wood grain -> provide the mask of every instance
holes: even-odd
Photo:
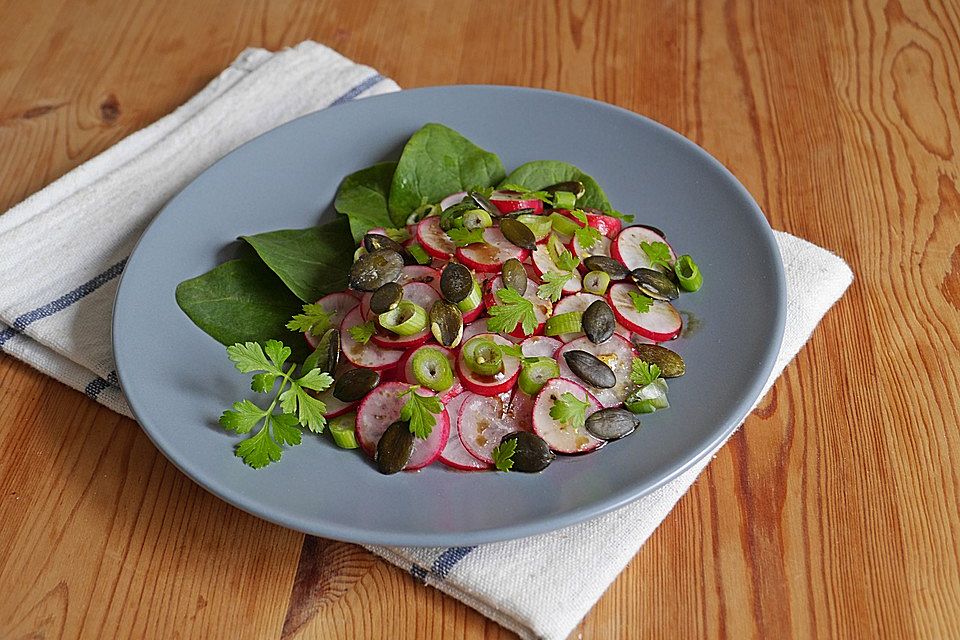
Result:
[[[0,13],[0,211],[184,102],[248,45],[274,49],[312,37],[408,86],[484,82],[538,86],[594,97],[649,115],[688,136],[724,162],[750,189],[774,225],[836,251],[852,265],[858,279],[764,401],[572,635],[587,638],[690,637],[960,637],[960,162],[960,6],[955,2],[909,0],[794,3],[753,0],[486,2],[428,0],[340,2],[47,0],[30,3],[8,0]],[[308,538],[257,520],[218,501],[176,471],[133,424],[10,358],[0,360],[0,637],[509,638],[511,634],[355,546]]]

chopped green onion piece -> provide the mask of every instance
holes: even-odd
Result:
[[[610,276],[605,272],[597,270],[591,271],[584,275],[583,280],[583,291],[597,295],[604,295],[610,283]]]
[[[407,247],[408,252],[412,255],[419,265],[428,265],[431,263],[432,259],[419,244],[414,243]]]
[[[675,262],[674,269],[681,287],[686,291],[695,292],[701,288],[702,284],[702,275],[698,266],[689,255],[682,255]]]
[[[534,360],[523,362],[518,382],[521,391],[531,396],[539,392],[541,389],[549,380],[560,376],[560,369],[556,360],[548,357],[541,357]]]
[[[416,334],[424,330],[427,326],[427,313],[424,308],[409,301],[401,301],[397,307],[378,316],[379,324],[385,329],[401,336],[408,336]]]
[[[475,278],[473,280],[473,286],[468,296],[456,304],[462,313],[468,313],[476,308],[482,301],[482,293],[479,285]]]
[[[571,209],[575,207],[577,198],[575,194],[567,191],[558,191],[554,193],[554,198],[553,207],[560,209]]]
[[[556,232],[566,236],[573,236],[581,226],[574,221],[560,213],[554,212],[548,216],[551,221],[553,229]]]
[[[491,376],[503,371],[503,362],[502,353],[498,344],[492,340],[481,336],[477,336],[467,341],[462,348],[462,353],[465,363],[470,370],[480,375]]]
[[[481,209],[475,209],[465,213],[460,221],[463,227],[469,230],[481,228],[487,228],[492,226],[493,222],[492,218],[489,213]]]
[[[360,245],[355,252],[354,255],[353,261],[355,262],[361,257],[367,253],[365,248],[361,245]]]
[[[328,428],[334,440],[338,447],[346,449],[355,449],[359,447],[355,434],[355,430],[356,412],[350,412],[328,420]]]
[[[578,311],[573,311],[553,316],[546,321],[544,334],[548,336],[555,336],[566,333],[579,332],[582,330],[582,312]]]
[[[533,214],[520,214],[516,219],[527,226],[531,231],[538,242],[542,240],[548,236],[552,230],[552,223],[548,216]]]
[[[634,413],[651,413],[658,410],[669,408],[669,402],[667,397],[668,387],[666,381],[662,378],[657,378],[652,382],[642,387],[629,396],[625,403],[626,408]]]
[[[438,349],[432,348],[421,348],[416,351],[412,358],[412,370],[417,383],[436,392],[444,391],[450,388],[454,382],[453,373],[449,361],[444,353]]]

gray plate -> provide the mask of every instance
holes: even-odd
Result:
[[[306,533],[355,542],[391,545],[467,545],[531,535],[581,521],[630,502],[678,476],[726,437],[749,412],[772,368],[781,341],[785,314],[785,285],[780,257],[767,221],[743,186],[710,155],[673,131],[626,110],[587,99],[546,91],[495,86],[459,86],[419,89],[365,99],[313,113],[260,136],[217,162],[172,200],[148,228],[125,268],[115,307],[113,337],[119,379],[137,419],[158,448],[187,475],[220,498],[257,516]],[[226,357],[224,348],[195,327],[176,305],[173,292],[180,281],[201,274],[225,259],[236,236],[284,228],[302,228],[331,218],[335,191],[343,176],[374,163],[396,157],[409,135],[431,120],[451,126],[481,146],[499,154],[507,170],[533,159],[563,159],[597,178],[614,205],[665,231],[676,250],[695,256],[706,278],[700,293],[682,297],[677,305],[695,329],[671,345],[686,358],[688,374],[670,385],[671,409],[644,418],[641,431],[588,456],[563,458],[539,475],[457,472],[436,464],[420,472],[381,476],[362,454],[335,449],[328,437],[305,436],[303,445],[285,451],[281,462],[255,472],[232,455],[233,437],[217,426],[217,417],[235,400],[254,395]]]

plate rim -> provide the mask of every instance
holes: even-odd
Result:
[[[751,412],[775,366],[785,331],[787,300],[785,272],[778,244],[768,220],[751,194],[729,169],[702,147],[671,128],[649,117],[619,106],[584,96],[546,89],[508,85],[482,84],[452,84],[404,89],[337,104],[307,113],[263,132],[226,153],[203,170],[167,201],[144,229],[131,251],[115,294],[111,322],[111,339],[119,384],[136,421],[153,445],[180,471],[207,491],[229,504],[266,521],[311,535],[369,545],[424,547],[473,545],[515,539],[554,531],[607,514],[651,494],[690,470],[731,436]],[[752,217],[760,223],[761,236],[776,258],[773,262],[776,297],[773,313],[773,338],[763,348],[763,364],[733,413],[735,417],[719,433],[682,462],[652,479],[642,489],[615,493],[612,498],[591,502],[531,522],[452,533],[398,533],[339,523],[329,523],[315,517],[309,523],[302,518],[247,499],[245,495],[209,480],[196,469],[187,468],[167,452],[161,437],[162,428],[148,426],[135,396],[128,393],[124,381],[128,368],[118,341],[120,321],[118,311],[129,281],[130,266],[136,264],[138,252],[159,219],[180,200],[189,189],[209,171],[246,147],[282,128],[329,111],[350,109],[359,102],[396,100],[401,96],[417,93],[459,91],[463,89],[537,95],[587,104],[592,107],[633,118],[653,127],[676,143],[687,148],[721,174],[727,183],[743,198]]]

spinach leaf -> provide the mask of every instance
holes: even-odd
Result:
[[[348,217],[354,241],[359,242],[365,233],[374,227],[394,227],[388,208],[388,197],[394,173],[397,166],[397,162],[382,162],[349,175],[340,183],[334,202],[335,209]]]
[[[410,213],[423,204],[439,202],[445,196],[474,187],[483,187],[495,185],[503,179],[505,174],[501,161],[495,154],[485,151],[455,131],[441,124],[431,123],[424,126],[413,135],[405,146],[393,177],[389,198],[389,208],[394,226],[402,226]]]
[[[281,230],[240,237],[254,248],[265,264],[277,274],[290,291],[305,302],[313,302],[327,293],[346,289],[349,271],[352,264],[355,247],[346,217],[321,226],[298,230]]]
[[[549,160],[540,160],[526,163],[516,168],[501,184],[514,184],[525,187],[531,190],[538,190],[563,181],[577,180],[583,183],[585,187],[585,193],[578,201],[579,206],[593,207],[607,211],[613,209],[600,186],[593,178],[574,166],[565,162]]]
[[[229,261],[200,276],[181,282],[176,288],[176,299],[179,306],[196,325],[225,346],[248,341],[261,342],[272,339],[282,340],[299,347],[304,341],[290,339],[292,334],[285,326],[291,317],[300,310],[302,304],[260,260],[255,258]],[[303,348],[304,354],[296,354],[302,358],[309,354],[309,349]]]

